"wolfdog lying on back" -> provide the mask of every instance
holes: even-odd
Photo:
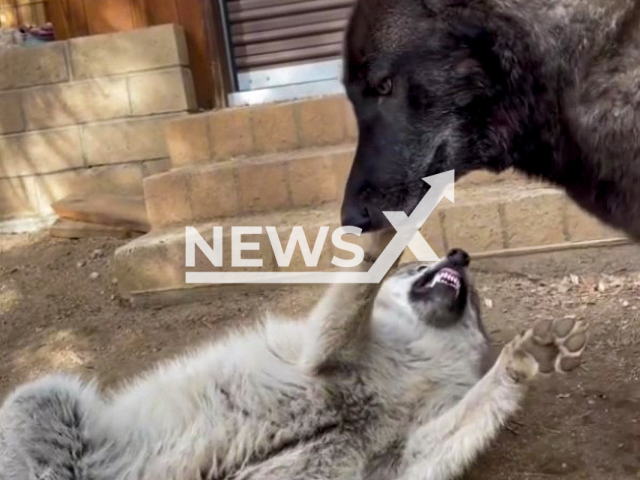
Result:
[[[477,298],[467,273],[468,255],[456,249],[435,267],[416,263],[397,270],[383,285],[335,285],[304,322],[270,317],[256,329],[232,336],[220,343],[155,370],[106,400],[95,388],[71,377],[55,376],[18,388],[6,401],[0,412],[0,480],[224,480],[444,480],[458,476],[497,433],[501,425],[516,409],[525,392],[525,383],[540,372],[569,371],[577,366],[586,341],[583,325],[572,320],[541,323],[508,344],[492,367],[484,374],[482,364],[488,353],[488,341],[481,323]],[[367,271],[389,240],[388,231],[372,235],[363,267]]]

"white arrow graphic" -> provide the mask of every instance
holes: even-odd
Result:
[[[186,272],[186,284],[242,284],[246,283],[269,284],[322,284],[345,283],[379,283],[407,247],[411,246],[418,259],[422,261],[439,261],[438,257],[423,237],[419,235],[419,230],[444,197],[454,203],[454,171],[452,170],[422,179],[431,187],[409,217],[403,212],[383,212],[397,233],[368,272]]]

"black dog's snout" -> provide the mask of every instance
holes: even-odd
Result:
[[[344,203],[341,215],[342,226],[351,226],[361,228],[363,232],[366,232],[372,230],[372,220],[368,209],[354,202]]]
[[[467,267],[470,263],[470,257],[468,253],[461,249],[453,249],[448,253],[447,258],[450,262],[456,266]]]

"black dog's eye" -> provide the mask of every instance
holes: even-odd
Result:
[[[386,77],[382,82],[380,82],[376,88],[378,95],[382,96],[386,96],[390,95],[393,91],[393,81],[390,77]]]

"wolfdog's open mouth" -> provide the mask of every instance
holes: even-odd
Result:
[[[434,272],[429,272],[415,282],[414,287],[414,292],[425,294],[434,290],[438,287],[448,290],[453,290],[454,298],[457,298],[463,286],[463,279],[462,274],[455,269],[450,267],[444,267]]]
[[[429,285],[431,288],[437,284],[442,284],[450,287],[454,289],[456,293],[456,297],[459,293],[462,285],[462,280],[460,274],[456,271],[450,268],[443,268],[436,273],[433,278]]]

